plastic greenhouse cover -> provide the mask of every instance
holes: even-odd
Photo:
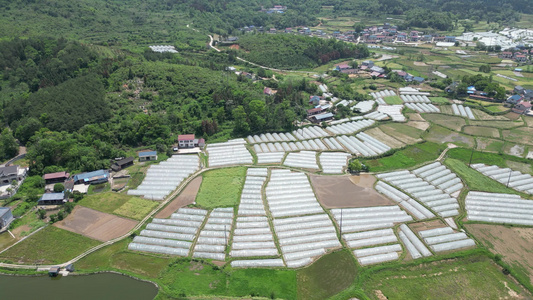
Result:
[[[442,228],[437,228],[428,230],[420,231],[419,230],[419,235],[424,238],[432,237],[436,236],[449,234],[454,232],[452,228],[450,227],[444,227]]]
[[[417,259],[423,256],[420,253],[407,236],[401,231],[400,230],[399,235],[400,239],[403,243],[413,259]]]
[[[371,256],[362,257],[358,258],[358,260],[359,264],[364,266],[366,265],[385,262],[389,261],[396,260],[399,258],[397,252],[392,252],[390,253],[373,255]]]
[[[188,256],[188,250],[180,248],[174,248],[162,246],[150,245],[134,243],[130,243],[128,247],[129,250],[134,250],[139,251],[150,252],[168,254],[182,256]]]
[[[205,237],[199,237],[197,243],[198,244],[218,245],[225,245],[228,240],[229,242],[229,233],[227,238]]]
[[[333,226],[328,227],[312,228],[297,230],[292,231],[276,232],[276,233],[279,239],[285,239],[297,237],[302,236],[306,236],[314,234],[326,233],[327,232],[336,234],[335,230]]]
[[[390,235],[394,235],[394,233],[392,229],[383,229],[379,230],[376,230],[363,232],[346,234],[343,235],[344,239],[348,241],[349,240],[353,240],[364,239],[374,237],[378,237]]]
[[[178,240],[191,241],[195,238],[193,234],[184,234],[168,232],[151,230],[146,230],[146,229],[141,231],[141,236],[155,237],[160,238],[174,239]]]
[[[412,206],[409,202],[405,201],[404,201],[400,203],[400,206],[404,207],[407,211],[411,213],[415,218],[420,219],[425,219],[426,217],[425,215],[416,208]]]
[[[443,235],[432,237],[424,238],[424,241],[429,245],[438,244],[442,243],[455,241],[459,240],[463,240],[468,238],[466,234],[462,232],[458,232],[460,233],[454,233]]]
[[[238,250],[245,249],[259,249],[272,248],[276,248],[276,247],[273,241],[268,241],[270,242],[234,242],[232,245],[232,249],[240,249]]]
[[[154,238],[142,236],[136,236],[133,240],[134,243],[145,244],[151,244],[156,245],[167,246],[176,248],[180,248],[189,249],[192,243],[191,242],[174,240],[157,238]]]
[[[218,252],[220,253],[225,251],[225,246],[221,245],[214,245],[200,244],[196,244],[194,248],[194,252]]]
[[[311,258],[302,258],[304,259],[297,260],[287,261],[287,267],[292,268],[297,268],[305,266],[311,263],[312,262]]]
[[[377,206],[373,207],[355,208],[333,209],[330,211],[336,216],[340,216],[342,212],[342,214],[353,214],[357,213],[378,212],[382,212],[401,211],[401,209],[396,205],[392,205],[388,206]]]
[[[325,249],[321,248],[320,249],[316,249],[298,252],[289,253],[282,255],[284,256],[286,260],[296,260],[304,258],[314,257],[319,256],[325,254]]]
[[[205,216],[207,213],[207,211],[202,209],[183,208],[182,209],[181,207],[178,211],[178,213],[187,214],[200,215]]]
[[[505,207],[501,207],[487,206],[471,204],[469,201],[466,205],[466,209],[470,211],[482,211],[497,212],[506,213],[527,214],[531,214],[533,213],[533,209],[513,208]]]
[[[172,219],[186,220],[203,222],[203,221],[205,217],[200,215],[192,215],[180,213],[173,213],[171,216]]]
[[[359,258],[369,256],[380,254],[384,254],[392,252],[398,252],[402,250],[402,249],[401,245],[397,244],[392,244],[394,245],[388,245],[370,248],[361,249],[355,250],[353,252],[355,256]]]
[[[373,237],[364,239],[346,241],[349,248],[357,248],[382,244],[385,244],[393,242],[397,242],[397,238],[396,235],[392,234],[392,235],[381,236],[377,237]]]
[[[314,249],[325,248],[330,248],[342,246],[338,240],[328,240],[326,241],[322,241],[314,243],[309,243],[296,245],[282,246],[281,248],[283,253],[288,253],[297,252]]]
[[[436,252],[440,252],[458,249],[468,247],[475,246],[475,242],[471,239],[467,239],[465,240],[455,241],[446,243],[438,244],[430,246],[432,250]]]
[[[432,218],[436,216],[430,211],[426,208],[414,200],[412,199],[410,199],[406,201],[420,212],[427,218]]]
[[[224,261],[225,259],[225,253],[218,253],[200,252],[194,252],[192,257],[199,258],[213,259],[215,260]]]
[[[322,215],[317,215],[301,217],[297,217],[282,219],[277,219],[273,220],[274,225],[283,225],[297,223],[315,221],[330,220],[328,216],[324,214],[320,214]]]
[[[510,224],[525,225],[532,226],[533,224],[533,220],[518,219],[500,218],[496,217],[492,217],[473,215],[468,214],[468,220],[496,223]]]
[[[188,220],[170,219],[154,219],[153,218],[152,223],[167,225],[179,226],[195,228],[196,229],[200,227],[202,223],[200,222],[192,221]]]
[[[230,252],[230,256],[235,257],[248,257],[269,256],[277,256],[279,251],[275,248],[271,248],[269,249],[259,249],[239,250],[233,250]]]
[[[273,239],[272,234],[259,234],[257,235],[234,235],[233,240],[235,242],[249,242],[258,241],[256,242],[265,241],[272,241]]]
[[[324,240],[332,240],[337,239],[337,235],[332,232],[328,232],[330,233],[326,233],[314,235],[310,235],[298,237],[279,239],[279,244],[283,246],[285,246],[304,243],[314,242],[318,242]]]
[[[455,216],[459,215],[459,211],[457,209],[453,209],[453,210],[444,211],[437,213],[442,217],[448,217]]]
[[[150,223],[146,227],[146,229],[153,230],[169,232],[183,233],[186,234],[195,234],[197,230],[197,228],[187,227],[182,227],[166,225]]]
[[[405,224],[400,225],[400,227],[402,231],[407,237],[419,252],[424,256],[429,256],[433,255],[431,253],[416,236]]]

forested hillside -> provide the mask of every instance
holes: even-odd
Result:
[[[285,69],[289,69],[308,68],[317,66],[339,58],[361,58],[368,57],[369,53],[366,45],[358,45],[350,44],[331,39],[327,40],[316,38],[310,38],[302,36],[284,35],[275,35],[264,34],[260,35],[247,35],[242,37],[239,41],[239,45],[245,50],[241,54],[246,58],[258,64],[270,67]]]

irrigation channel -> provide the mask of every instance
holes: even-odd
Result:
[[[68,299],[91,300],[115,299],[142,300],[154,299],[158,292],[157,287],[153,284],[148,282],[144,282],[122,275],[110,273],[101,273],[99,274],[61,277],[61,276],[53,278],[46,276],[16,276],[0,275],[0,290],[2,299],[39,299],[43,300],[52,299]]]

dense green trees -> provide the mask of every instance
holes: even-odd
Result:
[[[308,68],[317,66],[339,58],[363,58],[369,56],[369,51],[366,46],[362,44],[358,45],[350,44],[332,39],[327,40],[302,36],[288,35],[278,34],[274,35],[268,34],[259,34],[255,35],[245,35],[239,39],[239,45],[246,50],[241,53],[242,56],[251,61],[261,65],[275,68],[288,69]]]
[[[5,128],[0,134],[0,161],[6,160],[15,157],[18,153],[19,146],[18,145],[12,133],[9,129]]]

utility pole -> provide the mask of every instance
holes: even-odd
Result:
[[[342,239],[342,228],[343,214],[343,210],[341,207],[341,211],[340,226],[340,233]]]
[[[469,167],[470,167],[472,160],[474,152],[474,146],[473,146],[470,158],[469,163]]]
[[[506,186],[508,189],[510,181],[512,173],[513,170],[511,169],[510,168],[508,180]]]

